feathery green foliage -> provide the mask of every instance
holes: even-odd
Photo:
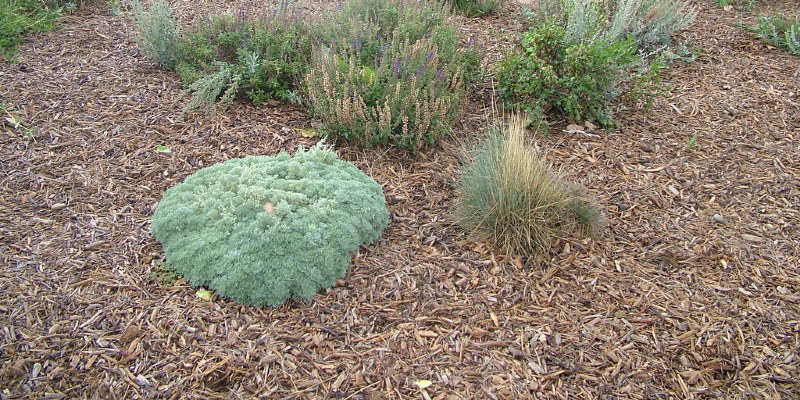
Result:
[[[457,223],[469,232],[472,239],[482,241],[487,239],[511,255],[533,257],[545,253],[556,240],[574,232],[593,233],[599,230],[603,222],[602,214],[596,205],[585,196],[584,191],[578,186],[567,183],[557,173],[552,170],[534,146],[525,140],[525,122],[517,117],[501,132],[496,132],[485,139],[471,155],[471,160],[463,170],[458,188],[458,198],[452,214]]]
[[[262,156],[234,159],[199,170],[183,182],[168,190],[153,215],[152,232],[164,248],[167,262],[192,285],[205,285],[242,304],[278,306],[293,297],[310,300],[319,290],[333,286],[335,279],[345,277],[351,255],[360,245],[376,241],[388,223],[388,214],[382,189],[376,182],[349,163],[339,159],[332,150],[319,145],[307,151],[300,150],[293,156],[283,153],[276,156]]]
[[[174,68],[177,61],[177,48],[180,35],[177,21],[173,18],[171,8],[166,0],[153,0],[146,10],[140,0],[130,0],[130,6],[133,12],[134,22],[138,29],[139,33],[136,40],[144,54],[159,65],[166,68]]]
[[[62,14],[61,1],[45,0],[0,0],[0,55],[7,59],[12,59],[16,51],[16,45],[23,41],[27,32],[32,31],[47,31],[55,28],[55,21]]]
[[[393,144],[414,152],[425,144],[433,143],[448,130],[457,111],[466,80],[475,78],[477,69],[477,56],[473,51],[461,49],[455,27],[447,21],[448,13],[441,4],[428,1],[356,0],[315,27],[316,44],[310,70],[306,77],[306,88],[313,113],[323,121],[326,134],[369,145]]]
[[[233,102],[237,93],[238,93],[242,78],[230,65],[223,63],[217,62],[218,71],[198,79],[191,83],[183,94],[193,94],[188,103],[184,107],[182,113],[187,114],[202,109],[208,112],[221,109],[227,109]]]
[[[800,56],[800,19],[796,18],[793,20],[786,17],[778,11],[774,16],[770,17],[759,15],[757,25],[745,28],[752,33],[758,38],[773,46],[781,48],[788,51],[795,56]]]

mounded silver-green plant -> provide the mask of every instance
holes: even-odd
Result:
[[[167,191],[153,215],[151,231],[164,248],[167,263],[192,285],[207,287],[242,304],[278,306],[290,298],[310,299],[322,289],[333,286],[335,280],[345,276],[352,254],[362,245],[376,241],[388,223],[388,214],[382,189],[377,183],[350,163],[339,159],[331,149],[318,145],[309,150],[300,150],[293,156],[283,153],[276,156],[257,156],[231,160],[202,169]]]

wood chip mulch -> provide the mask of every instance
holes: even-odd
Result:
[[[178,77],[147,62],[131,40],[125,16],[114,16],[103,3],[66,18],[62,29],[33,36],[19,48],[18,63],[0,62],[0,99],[23,123],[19,129],[3,123],[0,146],[0,399],[230,399],[493,399],[800,398],[800,59],[757,41],[733,24],[754,22],[754,12],[724,11],[703,0],[698,21],[679,35],[699,50],[697,61],[673,63],[664,75],[670,91],[656,100],[652,111],[634,109],[617,114],[620,129],[610,132],[558,133],[538,139],[553,161],[600,200],[608,219],[608,228],[595,238],[566,238],[541,262],[524,264],[464,238],[448,218],[458,166],[458,145],[478,137],[490,117],[490,84],[478,85],[451,139],[414,157],[388,149],[364,150],[341,144],[338,151],[383,185],[391,208],[392,222],[380,241],[356,254],[346,281],[308,302],[294,301],[275,309],[244,307],[218,297],[205,302],[183,281],[169,287],[150,278],[164,254],[149,232],[149,219],[164,191],[198,169],[233,157],[289,151],[315,142],[300,135],[313,122],[300,106],[238,104],[226,113],[179,118],[182,102]],[[476,33],[485,49],[500,51],[519,30],[512,11],[484,20],[459,20],[465,32]],[[174,3],[185,19],[202,11],[191,1]],[[797,1],[777,3],[785,9],[800,10]],[[756,11],[771,12],[771,2]]]

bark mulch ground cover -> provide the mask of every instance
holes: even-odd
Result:
[[[392,220],[381,241],[356,254],[347,279],[309,302],[293,301],[276,309],[243,307],[225,299],[201,300],[185,282],[165,286],[152,278],[164,254],[149,233],[149,219],[164,191],[201,167],[235,157],[290,151],[315,142],[300,133],[314,123],[299,106],[238,104],[226,113],[178,118],[183,102],[177,77],[148,63],[131,40],[125,20],[101,4],[67,17],[61,30],[36,35],[19,47],[18,63],[0,62],[0,102],[13,110],[36,140],[5,124],[0,145],[0,398],[379,399],[777,398],[800,398],[800,60],[756,40],[732,24],[755,21],[753,13],[727,12],[704,0],[697,22],[680,34],[700,51],[694,63],[675,62],[664,75],[671,88],[650,110],[628,110],[617,115],[621,128],[613,132],[558,133],[538,139],[555,164],[584,185],[600,200],[609,224],[597,238],[564,238],[544,261],[526,264],[465,240],[449,219],[460,143],[479,137],[490,116],[491,84],[477,85],[451,139],[414,157],[388,149],[363,150],[342,144],[337,150],[384,186]],[[474,34],[488,51],[502,49],[519,30],[512,11],[482,20],[459,20],[466,34]],[[186,1],[174,4],[186,20],[208,8]],[[800,9],[798,2],[765,2],[756,10]],[[423,390],[414,382],[431,381]],[[155,151],[165,145],[172,153]]]

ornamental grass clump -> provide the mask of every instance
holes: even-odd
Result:
[[[521,119],[515,119],[501,132],[495,132],[482,141],[470,155],[470,160],[462,172],[457,191],[458,195],[453,213],[456,223],[469,232],[471,239],[482,241],[490,241],[510,255],[528,257],[535,257],[546,253],[556,240],[574,232],[595,233],[603,223],[602,215],[596,204],[585,196],[585,190],[576,185],[568,183],[546,163],[539,151],[525,139],[525,122]]]
[[[362,245],[376,241],[388,223],[388,214],[381,186],[350,163],[339,159],[331,149],[319,146],[306,151],[300,150],[293,156],[283,153],[276,156],[262,156],[234,159],[202,169],[167,191],[153,215],[151,231],[164,248],[167,263],[192,285],[208,287],[244,305],[263,305],[278,306],[290,298],[310,299],[320,290],[333,286],[335,280],[345,276],[352,254]]]
[[[441,4],[424,1],[356,0],[315,27],[316,42],[305,86],[312,112],[323,122],[323,130],[327,135],[366,145],[394,145],[414,152],[426,144],[432,144],[448,131],[457,112],[465,84],[475,77],[477,68],[477,55],[474,51],[461,48],[455,27],[447,22],[448,14]]]

